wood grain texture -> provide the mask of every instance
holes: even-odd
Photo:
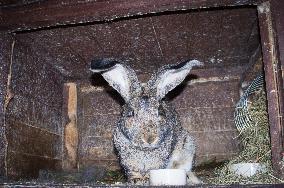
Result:
[[[282,161],[283,153],[283,122],[281,113],[283,108],[282,100],[282,73],[279,58],[277,54],[277,49],[275,33],[275,29],[273,26],[271,7],[270,2],[266,2],[261,5],[258,8],[259,22],[261,38],[263,58],[265,75],[266,89],[267,93],[268,107],[269,120],[271,143],[272,161],[273,167],[279,174],[283,174],[282,167],[281,169],[280,161]]]
[[[21,6],[14,6],[2,7],[2,10],[0,14],[0,19],[2,22],[0,30],[5,31],[17,31],[51,27],[56,26],[72,24],[96,22],[102,22],[112,20],[114,20],[125,17],[130,17],[149,14],[149,13],[166,12],[189,9],[209,8],[216,7],[250,5],[254,5],[262,1],[259,0],[215,0],[211,1],[189,0],[160,0],[156,1],[146,0],[141,1],[139,0],[101,1],[71,1],[65,0],[63,1],[41,1]]]

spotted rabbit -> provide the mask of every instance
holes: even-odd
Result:
[[[122,114],[115,128],[113,138],[115,148],[117,149],[121,164],[125,171],[128,178],[129,182],[143,183],[147,183],[149,178],[149,171],[152,169],[177,168],[186,170],[188,178],[188,183],[192,184],[196,184],[200,183],[199,179],[191,172],[196,146],[194,140],[185,129],[183,129],[180,123],[176,112],[164,98],[166,94],[182,82],[191,70],[193,66],[202,66],[203,64],[197,60],[193,60],[173,65],[167,65],[159,69],[157,73],[153,75],[147,83],[143,84],[140,83],[133,69],[122,63],[114,59],[108,58],[96,59],[91,62],[91,72],[100,73],[109,84],[122,96],[125,101]]]

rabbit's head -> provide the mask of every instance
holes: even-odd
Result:
[[[119,128],[130,143],[142,149],[158,148],[160,145],[168,135],[172,134],[173,128],[177,123],[174,111],[162,100],[166,94],[180,84],[188,74],[193,66],[200,66],[203,64],[196,60],[189,61],[174,65],[167,65],[163,67],[155,74],[151,78],[146,84],[142,84],[139,82],[134,70],[114,59],[108,59],[99,59],[91,61],[91,71],[101,73],[104,78],[114,89],[118,91],[125,101],[125,105],[123,107],[122,117],[119,122]]]

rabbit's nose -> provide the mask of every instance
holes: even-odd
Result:
[[[146,140],[146,142],[149,144],[151,144],[157,139],[153,136],[149,136]]]
[[[142,138],[143,142],[148,144],[152,144],[156,142],[158,138],[156,134],[146,134],[148,135],[144,135]]]

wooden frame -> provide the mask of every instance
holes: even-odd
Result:
[[[275,39],[275,32],[273,28],[272,18],[270,6],[270,2],[265,2],[257,6],[258,7],[259,25],[260,29],[262,48],[264,66],[266,86],[267,93],[268,107],[269,120],[271,140],[272,163],[275,170],[280,173],[281,171],[281,165],[278,163],[282,160],[283,142],[283,134],[282,136],[283,128],[283,123],[282,116],[283,108],[282,89],[282,85],[281,70],[279,65],[279,61],[276,48],[277,46]]]

